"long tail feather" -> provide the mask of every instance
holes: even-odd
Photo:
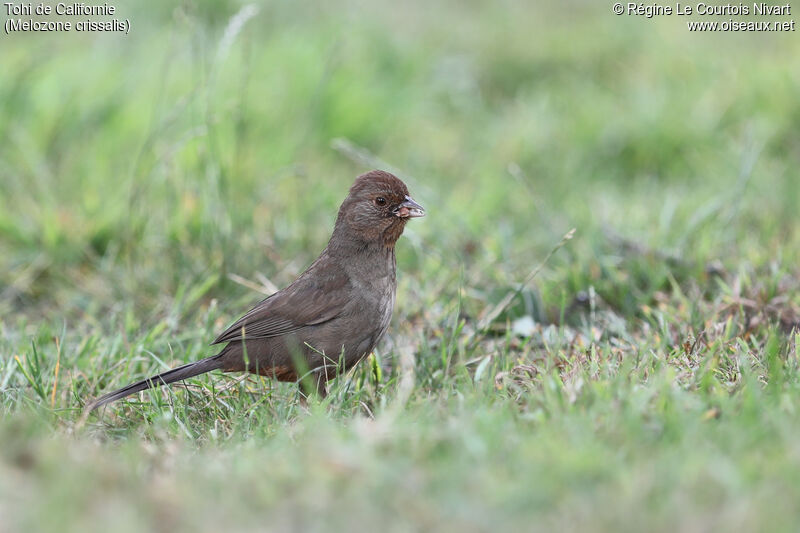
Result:
[[[96,399],[87,409],[91,411],[99,407],[130,395],[150,388],[154,388],[192,377],[220,368],[222,367],[221,354],[214,356],[195,362],[187,364],[132,384],[120,389],[106,394]]]

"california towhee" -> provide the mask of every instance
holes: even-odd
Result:
[[[284,381],[297,381],[310,371],[319,393],[324,396],[327,379],[340,367],[346,371],[371,352],[388,327],[394,306],[396,286],[396,261],[394,247],[409,218],[425,216],[424,209],[410,197],[406,185],[394,175],[380,170],[374,170],[357,177],[341,207],[329,243],[317,259],[289,286],[265,299],[219,335],[212,344],[227,344],[217,355],[176,368],[99,397],[90,406],[90,410],[145,389],[175,382],[217,369],[227,372],[248,371]]]

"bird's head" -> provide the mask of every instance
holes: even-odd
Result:
[[[406,223],[412,218],[425,216],[424,208],[411,198],[405,183],[391,173],[378,170],[374,170],[359,176],[350,189],[348,196],[341,205],[337,219],[335,233],[342,232],[349,237],[369,244],[380,243],[386,246],[393,246],[402,233]]]

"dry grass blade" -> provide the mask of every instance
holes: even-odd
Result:
[[[506,294],[499,303],[480,318],[475,333],[473,340],[490,326],[493,322],[511,303],[538,274],[552,256],[570,240],[572,239],[576,231],[575,227],[566,233],[562,238],[548,253],[545,257],[525,278],[517,289]]]

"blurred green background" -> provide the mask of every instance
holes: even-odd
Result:
[[[130,19],[130,34],[31,33],[0,36],[0,476],[0,515],[9,531],[47,530],[382,529],[390,531],[581,530],[791,530],[797,524],[800,477],[797,353],[800,296],[800,43],[796,33],[690,33],[685,18],[615,16],[609,2],[263,2],[189,0],[118,2],[116,17]],[[356,174],[379,167],[399,174],[429,215],[410,224],[398,245],[398,299],[390,335],[372,358],[334,384],[330,398],[304,406],[293,385],[217,374],[121,402],[97,416],[81,416],[87,399],[173,365],[210,355],[206,343],[256,301],[293,280],[325,246],[340,202]]]

